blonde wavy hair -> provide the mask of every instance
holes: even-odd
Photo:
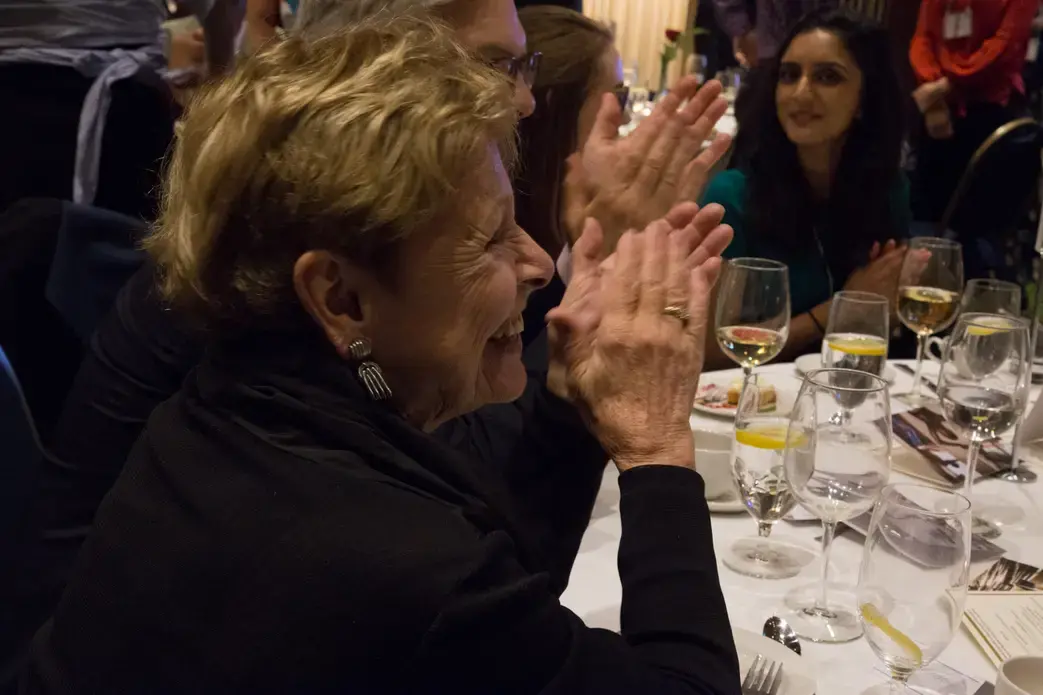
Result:
[[[364,266],[393,272],[397,248],[410,235],[423,232],[461,206],[461,186],[480,164],[490,143],[498,143],[509,167],[514,158],[516,117],[510,81],[500,72],[476,61],[454,41],[448,28],[430,19],[399,17],[393,20],[372,20],[317,39],[290,38],[273,43],[244,62],[232,76],[205,89],[191,105],[181,127],[166,177],[161,217],[145,245],[160,270],[160,287],[167,300],[214,329],[283,322],[302,313],[294,295],[292,274],[295,261],[307,250],[327,249]]]

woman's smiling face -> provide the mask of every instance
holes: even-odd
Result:
[[[395,272],[396,280],[375,298],[372,315],[379,318],[371,324],[372,353],[386,373],[405,411],[420,420],[441,421],[487,404],[514,400],[522,394],[527,377],[521,358],[522,313],[530,293],[546,284],[554,271],[550,257],[515,223],[513,190],[496,145],[489,145],[482,164],[459,193],[461,205],[440,227],[407,240]]]
[[[860,109],[863,78],[862,71],[839,37],[830,31],[816,29],[799,35],[791,42],[781,59],[776,94],[776,104],[778,119],[789,140],[798,146],[833,144],[842,140],[849,130]]]

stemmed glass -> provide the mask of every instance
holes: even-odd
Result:
[[[758,537],[737,540],[723,558],[725,566],[743,575],[764,578],[782,578],[794,576],[815,558],[812,552],[800,547],[768,538],[774,525],[791,511],[796,503],[784,474],[783,454],[786,447],[787,417],[774,414],[760,414],[760,391],[757,374],[753,374],[747,380],[741,393],[736,415],[732,456],[732,471],[741,498],[747,510],[758,523]]]
[[[871,508],[886,484],[890,473],[892,437],[890,404],[887,383],[879,376],[852,370],[831,368],[815,370],[806,374],[790,418],[784,462],[785,474],[793,493],[802,506],[823,521],[821,586],[794,590],[785,597],[790,610],[787,619],[799,635],[816,642],[845,642],[859,637],[863,630],[851,608],[853,602],[830,601],[828,577],[831,545],[837,524],[858,516]],[[850,416],[839,420],[831,416],[838,402],[850,409]]]
[[[834,294],[822,348],[822,366],[827,368],[834,367],[882,376],[887,359],[889,328],[889,303],[887,298],[878,294],[855,291],[842,291]],[[835,417],[844,418],[850,415],[844,402],[840,402],[840,411]]]
[[[963,287],[963,272],[962,249],[959,243],[941,238],[927,237],[918,237],[911,240],[900,272],[898,296],[898,317],[905,326],[917,334],[918,342],[917,359],[912,390],[904,400],[914,405],[922,404],[924,400],[921,395],[921,376],[927,337],[946,328],[956,316]]]
[[[963,495],[920,485],[889,485],[884,490],[874,511],[865,542],[859,580],[856,592],[860,620],[871,648],[884,663],[891,678],[890,682],[872,687],[863,695],[881,695],[902,692],[911,675],[931,662],[949,645],[960,626],[968,590],[971,549],[971,504]]]
[[[960,305],[960,313],[975,312],[1016,316],[1021,316],[1022,289],[1019,285],[1009,282],[991,279],[972,279],[967,282]]]
[[[719,285],[716,313],[716,338],[724,353],[743,368],[745,382],[755,367],[767,363],[779,354],[787,340],[791,310],[788,266],[783,263],[763,258],[735,258],[725,263]]]
[[[952,333],[942,362],[938,385],[938,394],[947,420],[970,436],[964,483],[964,495],[970,497],[982,443],[1002,435],[1019,421],[1027,402],[1031,370],[1031,356],[1029,352],[1029,326],[1023,319],[996,314],[970,313],[961,316]]]

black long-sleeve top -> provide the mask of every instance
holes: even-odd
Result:
[[[54,618],[37,634],[23,681],[23,693],[293,692],[505,694],[660,693],[738,693],[738,664],[717,574],[701,477],[692,470],[664,466],[632,470],[620,476],[623,535],[619,559],[623,588],[622,635],[587,627],[557,601],[570,558],[539,541],[558,524],[558,490],[592,473],[571,458],[583,442],[562,441],[561,433],[577,433],[574,411],[535,383],[518,405],[459,424],[463,432],[520,432],[509,449],[548,452],[547,468],[561,471],[544,485],[509,492],[504,473],[481,460],[504,450],[490,446],[472,457],[415,429],[387,407],[369,402],[341,361],[320,347],[302,347],[301,340],[252,339],[253,350],[226,348],[214,350],[194,372],[179,395],[156,410],[115,487],[105,501]]]
[[[201,360],[207,336],[184,321],[162,301],[157,290],[152,265],[147,263],[122,287],[111,310],[94,335],[71,390],[51,442],[51,453],[39,467],[40,488],[34,500],[36,531],[21,560],[7,615],[0,611],[0,664],[17,660],[27,641],[52,612],[102,499],[115,484],[130,451],[155,407],[177,393],[189,373]],[[502,471],[511,486],[523,490],[548,490],[553,498],[537,504],[538,495],[524,494],[524,505],[553,510],[529,515],[556,564],[555,585],[564,586],[597,493],[605,454],[576,421],[545,421],[557,427],[556,436],[527,437],[511,406],[492,406],[501,415],[472,415],[448,424],[438,433],[474,460]],[[526,361],[538,372],[547,369],[543,314],[561,301],[565,286],[558,280],[534,294],[527,309]],[[580,463],[581,472],[565,481],[553,465],[559,455]],[[561,453],[549,456],[542,443],[557,439]],[[5,682],[6,666],[0,665],[0,683]],[[545,420],[535,420],[525,427],[540,426]]]

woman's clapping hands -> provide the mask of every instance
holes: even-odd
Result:
[[[601,225],[606,253],[611,253],[622,234],[629,229],[643,229],[653,221],[665,217],[674,206],[699,197],[715,164],[729,149],[731,138],[720,133],[704,148],[717,122],[727,109],[727,103],[720,97],[722,88],[719,82],[711,81],[700,87],[694,77],[685,77],[658,102],[652,113],[626,138],[617,137],[623,116],[614,95],[606,95],[593,130],[582,151],[570,158],[565,184],[563,207],[566,227],[571,241],[577,240],[588,218],[594,217]]]
[[[709,318],[709,297],[720,270],[720,253],[731,240],[731,228],[719,225],[724,211],[717,205],[701,210],[692,203],[675,207],[666,218],[652,223],[642,233],[624,233],[614,254],[601,261],[603,234],[597,221],[590,219],[574,249],[573,276],[562,305],[548,314],[551,354],[550,388],[578,405],[586,417],[589,427],[621,470],[651,464],[693,466],[693,445],[688,419],[702,365],[704,340]],[[668,307],[677,307],[687,320],[667,312]]]

